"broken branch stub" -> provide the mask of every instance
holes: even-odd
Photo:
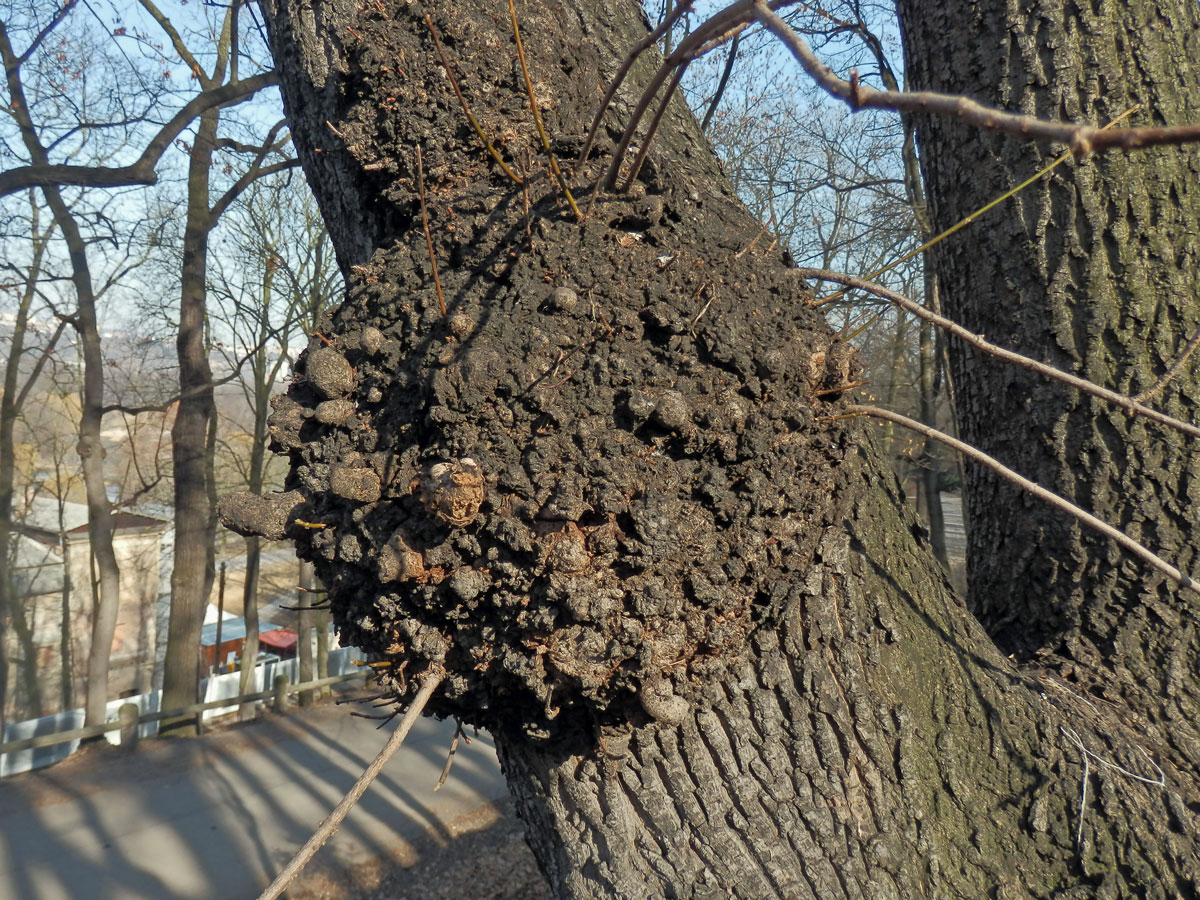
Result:
[[[305,498],[300,492],[293,490],[284,493],[275,493],[259,495],[246,491],[235,492],[222,497],[218,505],[218,513],[221,523],[241,536],[259,536],[272,541],[283,540],[287,535],[289,526],[300,514],[305,505]]]

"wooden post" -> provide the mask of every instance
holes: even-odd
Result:
[[[297,647],[298,667],[298,677],[300,684],[314,681],[313,635],[314,613],[311,609],[311,597],[315,584],[315,577],[313,565],[307,562],[300,562],[299,585],[297,605],[298,609],[298,643]],[[301,691],[299,698],[299,707],[310,707],[314,701],[314,691]]]
[[[216,634],[214,652],[214,665],[211,672],[217,674],[221,672],[222,659],[221,654],[223,618],[224,614],[224,600],[226,573],[226,562],[223,561],[220,566],[219,575],[218,604],[218,616],[216,626]]]
[[[133,703],[126,703],[119,707],[118,716],[120,724],[120,746],[122,750],[131,751],[135,749],[138,742],[138,730],[140,712],[138,706]]]
[[[281,714],[286,713],[288,702],[287,698],[288,694],[287,689],[289,682],[288,676],[284,674],[275,675],[274,682],[274,708],[275,712]]]

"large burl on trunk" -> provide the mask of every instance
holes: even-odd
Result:
[[[431,709],[491,729],[539,862],[559,897],[823,898],[1173,896],[1197,891],[1191,772],[1163,760],[1163,784],[1139,782],[1101,761],[1156,780],[1155,752],[1114,714],[1010,667],[952,594],[862,426],[832,417],[856,364],[826,328],[782,253],[745,249],[760,229],[735,199],[686,108],[672,106],[632,194],[586,199],[647,75],[641,66],[608,114],[601,148],[570,177],[586,217],[578,222],[546,171],[504,8],[477,0],[440,4],[274,0],[264,5],[297,145],[352,287],[312,343],[270,425],[276,448],[292,460],[287,495],[226,500],[225,517],[242,530],[289,534],[326,584],[340,633],[378,660],[380,680],[403,704],[426,671],[447,673]],[[518,11],[535,89],[556,154],[569,160],[579,148],[607,81],[646,27],[635,5],[621,2],[522,3]],[[429,12],[472,112],[524,184],[516,184],[492,162],[461,108],[423,17]],[[419,207],[418,146],[445,312],[440,307]]]

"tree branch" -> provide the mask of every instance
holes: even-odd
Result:
[[[39,356],[28,378],[21,388],[15,400],[14,408],[18,409],[22,408],[32,388],[39,378],[48,360],[52,355],[57,342],[69,323],[65,318],[60,318],[54,332]]]
[[[850,416],[864,415],[888,420],[946,445],[991,469],[1004,478],[1058,509],[1067,513],[1088,527],[1112,539],[1125,549],[1188,590],[1200,595],[1200,587],[1193,579],[1111,525],[1056,494],[1017,473],[982,451],[942,432],[897,413],[882,408],[852,405],[846,409]]]
[[[262,163],[268,154],[281,148],[290,141],[290,135],[286,134],[276,141],[275,134],[288,123],[285,118],[272,126],[261,146],[254,148],[257,155],[254,161],[244,174],[222,195],[209,212],[209,223],[215,223],[228,207],[253,181],[271,174],[298,166],[300,162],[296,159],[282,161],[263,168]]]
[[[62,186],[113,187],[156,184],[157,180],[156,165],[167,148],[197,115],[211,108],[227,106],[242,102],[260,90],[278,83],[278,75],[273,71],[255,76],[198,94],[164,125],[157,135],[151,140],[138,160],[130,165],[117,167],[99,167],[64,164],[36,164],[17,167],[0,173],[0,198],[30,187]]]
[[[188,67],[192,74],[207,88],[209,79],[203,69],[187,47],[181,36],[168,17],[163,14],[151,0],[141,0],[142,7],[152,16],[171,42],[173,48]]]
[[[426,675],[420,690],[397,728],[377,756],[364,771],[339,804],[321,824],[295,856],[258,898],[258,900],[276,900],[312,857],[337,829],[343,820],[388,761],[400,747],[434,692],[445,677],[444,672],[431,671]]]
[[[806,72],[820,87],[833,96],[844,101],[854,110],[865,108],[887,109],[903,113],[929,113],[957,118],[977,128],[1011,134],[1020,138],[1066,144],[1076,156],[1111,148],[1126,150],[1161,144],[1176,144],[1200,141],[1200,124],[1106,130],[1091,125],[1076,125],[1009,113],[987,107],[963,96],[926,92],[881,91],[861,83],[853,72],[850,81],[842,79],[816,57],[805,41],[762,0],[756,1],[752,15],[786,45]]]
[[[706,133],[713,117],[725,93],[735,62],[742,33],[738,33],[732,39],[728,55],[717,87],[701,123],[701,131]]]
[[[44,41],[75,7],[77,0],[67,0],[56,12],[49,23],[35,36],[26,50],[15,60],[18,66],[22,65],[30,59]]]
[[[990,343],[981,335],[975,334],[964,327],[929,310],[907,297],[867,281],[851,276],[818,269],[799,268],[795,271],[802,277],[836,282],[865,291],[881,298],[957,337],[988,354],[1067,385],[1116,405],[1135,415],[1141,416],[1193,437],[1200,437],[1200,428],[1146,406],[1135,399],[1033,359]]]

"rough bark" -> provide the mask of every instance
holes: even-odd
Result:
[[[1017,672],[955,598],[864,429],[837,418],[837,385],[854,379],[855,363],[808,304],[809,295],[780,254],[737,254],[760,228],[737,202],[688,112],[669,110],[633,197],[602,196],[582,224],[573,220],[541,161],[506,18],[482,0],[428,6],[475,116],[528,180],[518,187],[493,168],[459,106],[416,5],[268,0],[264,7],[296,144],[351,285],[345,303],[328,317],[270,422],[275,447],[290,456],[289,494],[225,503],[242,531],[288,532],[327,587],[342,638],[369,651],[382,684],[404,703],[427,668],[448,672],[431,708],[491,728],[538,860],[559,897],[994,897],[1189,896],[1198,892],[1192,777],[1166,762],[1163,786],[1136,781],[1096,760],[1156,778],[1154,742],[1061,685]],[[634,4],[577,0],[519,6],[526,52],[550,135],[564,159],[580,143],[606,82],[645,26]],[[422,147],[431,233],[449,315],[440,313],[416,185],[416,146]],[[609,114],[607,136],[618,133],[647,74],[644,62]],[[604,167],[611,141],[571,180],[581,198]]]
[[[991,340],[1131,395],[1152,388],[1200,327],[1200,148],[1194,146],[1095,156],[1070,162],[936,248],[946,314]],[[1134,705],[1181,756],[1196,760],[1200,737],[1193,727],[1200,690],[1194,661],[1200,651],[1193,600],[1101,539],[978,466],[967,466],[970,605],[1004,650],[1024,656],[1040,653],[1084,690]],[[1189,2],[1030,3],[1017,12],[1012,3],[902,0],[901,8],[912,87],[968,94],[986,103],[1037,115],[1102,125],[1138,104],[1127,125],[1200,122],[1199,5]],[[1200,498],[1200,460],[1189,440],[951,342],[961,436],[1034,480],[1074,500],[1190,571],[1197,567],[1196,501]],[[945,119],[919,123],[923,165],[936,230],[944,228],[1039,169],[1052,149],[970,130]],[[1200,382],[1193,362],[1150,401],[1163,410],[1191,422],[1200,407]]]

